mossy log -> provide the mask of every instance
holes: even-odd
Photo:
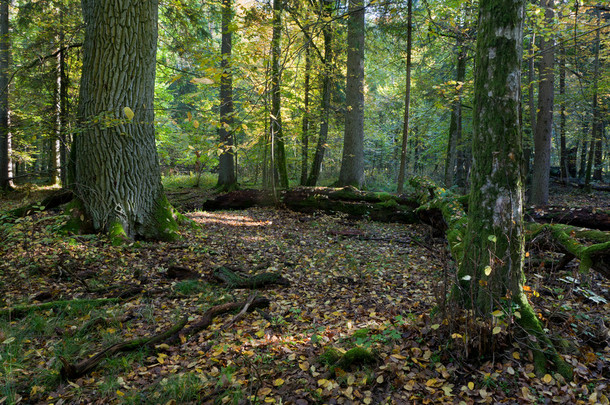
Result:
[[[534,207],[526,211],[528,219],[531,221],[546,223],[562,224],[606,231],[610,231],[610,210],[599,209],[590,207],[574,208],[569,208],[558,206],[549,206],[547,207]]]
[[[119,302],[120,298],[102,298],[98,299],[86,299],[64,300],[28,305],[19,305],[12,307],[0,309],[0,318],[9,317],[12,319],[23,317],[29,313],[36,311],[41,311],[53,309],[63,309],[69,306],[75,307],[78,306],[100,306]]]
[[[354,347],[343,353],[332,347],[325,350],[319,357],[320,362],[329,366],[329,371],[331,375],[334,375],[337,369],[348,370],[351,366],[371,364],[377,362],[378,358],[374,353],[362,347]]]
[[[290,284],[289,281],[277,273],[271,273],[265,272],[257,274],[251,276],[241,275],[232,270],[225,267],[217,267],[212,273],[212,277],[216,280],[230,288],[235,288],[256,289],[275,284],[287,286]]]
[[[529,224],[527,228],[529,232],[528,239],[533,243],[543,248],[560,252],[580,260],[580,269],[584,271],[591,269],[596,271],[610,280],[610,233],[592,230],[585,230],[568,225],[558,224]],[[582,242],[587,239],[596,242],[591,244],[586,244]]]
[[[73,199],[73,194],[71,190],[65,189],[60,189],[44,198],[42,201],[34,203],[8,211],[8,214],[12,217],[19,218],[28,216],[35,212],[53,209],[69,202]]]
[[[218,210],[245,209],[255,206],[275,206],[276,204],[297,212],[311,213],[322,211],[334,213],[339,212],[358,218],[362,217],[381,222],[414,223],[419,221],[414,211],[418,205],[414,198],[385,193],[360,191],[352,186],[340,188],[312,188],[302,187],[281,191],[276,202],[271,191],[257,190],[239,190],[224,194],[206,202],[202,205],[202,209],[210,211]]]
[[[127,352],[149,347],[165,342],[174,344],[182,340],[186,341],[190,337],[196,334],[210,325],[216,316],[236,310],[248,305],[247,311],[250,312],[258,308],[264,308],[269,306],[269,300],[263,297],[254,298],[256,299],[240,302],[234,302],[217,305],[207,310],[202,316],[200,320],[184,330],[189,318],[185,315],[175,324],[165,331],[153,336],[139,338],[124,342],[117,343],[106,348],[94,355],[74,364],[70,363],[61,356],[62,368],[59,374],[65,379],[75,379],[87,374],[96,368],[105,358],[121,352]]]

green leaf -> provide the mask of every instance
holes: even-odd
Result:
[[[135,114],[134,114],[133,110],[129,107],[125,107],[124,110],[124,114],[127,118],[127,119],[131,121],[134,117]]]

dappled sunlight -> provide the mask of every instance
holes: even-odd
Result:
[[[197,212],[189,214],[189,217],[198,223],[207,225],[212,224],[218,224],[241,227],[262,227],[271,225],[274,222],[267,220],[258,220],[246,215],[241,215],[233,213],[215,212]]]

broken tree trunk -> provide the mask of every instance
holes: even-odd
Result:
[[[65,189],[61,189],[44,198],[41,202],[33,203],[7,212],[12,217],[18,218],[25,217],[35,212],[53,209],[63,204],[70,202],[73,198],[73,194],[71,190]]]

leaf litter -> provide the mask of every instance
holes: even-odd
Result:
[[[530,298],[551,333],[572,343],[563,356],[575,368],[574,382],[566,382],[553,373],[536,377],[531,354],[500,320],[493,331],[494,346],[487,356],[478,356],[470,349],[484,339],[469,328],[468,314],[459,313],[447,318],[437,311],[450,287],[452,264],[444,251],[444,240],[433,238],[426,226],[389,224],[349,219],[344,215],[304,214],[280,210],[254,208],[242,211],[188,213],[200,228],[184,228],[181,241],[173,243],[136,242],[113,248],[102,236],[58,236],[55,232],[62,218],[56,213],[38,213],[15,224],[3,226],[2,262],[0,266],[0,304],[3,308],[46,301],[101,298],[135,287],[136,295],[102,307],[58,308],[30,314],[24,319],[3,318],[0,322],[0,379],[6,387],[0,394],[0,402],[45,403],[281,403],[285,404],[530,403],[609,403],[610,353],[607,334],[609,304],[588,300],[573,288],[586,288],[607,299],[609,283],[593,274],[582,275],[569,266],[558,275],[543,267],[528,268]],[[209,282],[209,273],[221,266],[249,275],[277,271],[290,281],[290,286],[270,286],[257,292],[271,301],[270,308],[247,314],[227,327],[234,315],[217,316],[211,326],[190,339],[108,358],[96,370],[71,382],[59,379],[60,356],[76,362],[114,343],[162,332],[186,315],[191,323],[208,308],[223,302],[246,300],[252,291],[226,288]],[[166,276],[173,265],[188,269],[201,277],[180,281]],[[372,357],[343,360],[357,348],[364,349]],[[579,278],[578,286],[557,281],[561,276]]]

